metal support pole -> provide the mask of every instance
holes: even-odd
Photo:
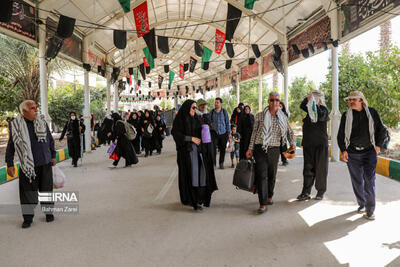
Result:
[[[114,94],[114,100],[113,111],[118,113],[118,103],[119,99],[118,86],[115,86],[115,84],[113,84],[112,87]]]
[[[91,149],[91,122],[90,99],[89,78],[89,72],[86,70],[84,70],[84,123],[86,128],[85,131],[85,151],[90,153]]]
[[[258,72],[259,76],[258,77],[259,81],[258,96],[258,110],[259,112],[263,110],[263,98],[262,94],[263,88],[263,83],[262,66],[262,62],[263,61],[259,60],[258,64]]]
[[[239,71],[235,74],[236,76],[236,100],[238,106],[240,102],[240,78]]]
[[[341,114],[339,108],[339,74],[338,53],[338,49],[332,46],[331,50],[332,66],[332,108],[330,116],[331,122],[331,161],[336,162],[340,160],[339,147],[337,141],[337,134],[339,129],[340,121]],[[338,39],[339,33],[338,10],[335,9],[330,15],[331,21],[331,30],[333,39]]]
[[[46,34],[45,30],[39,28],[39,58],[40,80],[40,110],[42,115],[44,115],[45,119],[50,126],[51,119],[48,113],[48,91],[47,70],[46,61],[45,57],[46,49]],[[42,13],[42,10],[38,12]]]
[[[111,108],[111,96],[110,98],[111,92],[111,81],[110,77],[107,77],[107,86],[106,97],[107,107],[106,105],[107,109],[107,113],[109,113]]]

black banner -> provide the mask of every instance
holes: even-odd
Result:
[[[400,0],[350,0],[343,4],[341,8],[343,19],[342,31],[342,35],[344,36],[354,31],[363,26],[363,22],[365,22],[373,16],[381,16],[386,13],[381,11],[392,4],[394,8],[400,4]]]
[[[29,38],[36,41],[37,39],[36,27],[34,22],[35,18],[36,11],[34,7],[25,2],[21,0],[13,0],[13,8],[11,20],[9,23],[0,22],[0,26],[21,35]]]
[[[65,39],[62,47],[61,48],[60,52],[77,60],[81,62],[82,62],[82,40],[75,34],[74,34],[69,38]],[[57,28],[58,22],[55,21],[47,17],[46,22],[46,43],[47,43],[49,39],[53,36],[57,30]]]

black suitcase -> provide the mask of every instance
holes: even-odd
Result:
[[[240,160],[235,169],[233,180],[233,186],[234,184],[237,188],[251,192],[255,192],[255,165],[254,160]]]

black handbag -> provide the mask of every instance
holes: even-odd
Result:
[[[243,159],[245,160],[240,160],[235,169],[233,180],[233,185],[240,189],[251,192],[255,192],[255,164],[254,160]]]

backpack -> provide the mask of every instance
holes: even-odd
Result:
[[[135,139],[137,135],[136,128],[135,130],[134,126],[129,123],[125,121],[120,120],[119,122],[120,122],[124,125],[125,129],[125,135],[129,141],[131,141]]]
[[[148,124],[148,125],[145,130],[144,133],[144,137],[148,138],[152,137],[152,134],[154,130],[154,126],[152,124]]]

